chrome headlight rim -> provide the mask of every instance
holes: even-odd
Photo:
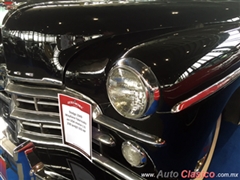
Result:
[[[126,161],[132,166],[137,168],[141,168],[145,166],[147,163],[147,154],[146,154],[144,149],[139,145],[135,142],[131,140],[127,140],[123,142],[121,147],[122,153],[123,156]],[[125,147],[127,147],[127,146],[131,148],[134,148],[141,157],[141,160],[139,164],[135,165],[136,164],[132,164],[125,158],[127,157],[125,157],[123,152]]]
[[[110,70],[107,79],[107,84],[106,82],[107,87],[107,91],[108,97],[114,109],[121,115],[129,119],[142,121],[143,120],[147,119],[151,115],[156,112],[157,108],[157,106],[160,96],[160,90],[158,81],[155,75],[152,71],[151,68],[141,61],[135,58],[123,58],[118,60],[115,64]],[[136,76],[139,80],[141,83],[145,93],[146,97],[146,102],[145,106],[144,113],[140,114],[136,117],[132,118],[133,117],[128,117],[120,112],[118,110],[113,104],[112,100],[109,95],[108,86],[110,78],[115,70],[119,68],[130,72]]]

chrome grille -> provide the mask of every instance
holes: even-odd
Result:
[[[62,93],[70,95],[75,97],[78,95],[68,92],[64,89],[50,88],[44,88],[36,86],[29,86],[18,84],[10,83],[6,86],[5,91],[11,95],[12,101],[12,106],[11,104],[12,109],[10,114],[10,118],[17,120],[17,123],[19,131],[19,137],[28,137],[37,136],[36,138],[44,139],[49,138],[53,140],[62,140],[60,122],[58,104],[58,93]]]
[[[35,142],[51,144],[58,143],[62,143],[61,127],[60,122],[58,103],[58,93],[66,94],[72,97],[78,98],[92,104],[92,106],[95,110],[97,109],[95,103],[85,96],[79,93],[69,89],[51,88],[44,88],[37,86],[28,86],[11,82],[9,82],[5,88],[6,92],[11,95],[12,103],[11,102],[10,118],[16,120],[17,124],[18,135],[17,137],[24,140],[30,140]],[[97,122],[93,122],[92,132],[92,136],[95,150],[99,151],[100,143],[103,143],[109,146],[114,146],[115,143],[111,135],[105,133],[99,130],[99,126]]]
[[[58,109],[58,93],[61,93],[82,100],[91,104],[93,112],[93,132],[92,134],[93,140],[96,144],[103,143],[110,146],[114,146],[115,142],[109,133],[103,132],[98,128],[101,126],[129,137],[141,142],[157,147],[161,147],[165,145],[165,141],[157,136],[141,131],[102,114],[101,110],[95,102],[88,97],[78,92],[68,88],[61,89],[60,87],[56,88],[50,87],[42,87],[38,85],[18,83],[8,80],[4,89],[7,94],[11,96],[11,99],[2,95],[0,98],[10,106],[10,118],[17,121],[18,137],[24,140],[29,140],[41,143],[49,144],[60,143],[62,144],[61,136],[59,135],[61,132],[60,121]]]
[[[52,98],[34,97],[23,95],[14,94],[12,97],[15,107],[10,116],[12,118],[16,119],[20,119],[19,124],[21,128],[22,133],[29,134],[34,134],[37,136],[50,136],[54,138],[61,139],[61,129],[60,125],[59,116],[58,103],[57,98]]]
[[[28,109],[32,109],[32,110],[45,112],[54,113],[58,113],[58,102],[55,100],[47,99],[32,97],[17,96],[16,99],[16,101],[18,108],[23,108],[23,110],[26,106],[30,106],[29,107]]]

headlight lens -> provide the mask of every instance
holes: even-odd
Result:
[[[147,158],[147,157],[145,153],[141,147],[136,143],[132,141],[124,141],[122,145],[122,153],[124,157],[129,164],[134,167],[142,167],[146,164]]]
[[[108,80],[108,92],[110,100],[114,108],[123,116],[130,118],[138,118],[138,114],[143,114],[146,108],[147,101],[146,92],[145,88],[141,81],[137,76],[137,75],[130,71],[126,69],[122,68],[117,68],[113,70],[111,75]]]
[[[154,75],[150,69],[144,64],[142,62],[135,59],[120,59],[117,63],[111,70],[108,77],[107,82],[108,97],[109,97],[111,103],[117,112],[123,116],[130,119],[138,119],[138,120],[155,112],[159,96],[160,95],[155,92],[159,92],[158,84]]]

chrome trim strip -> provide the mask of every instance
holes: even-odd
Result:
[[[30,78],[19,77],[8,75],[7,76],[8,78],[16,81],[26,82],[30,83],[43,84],[55,85],[60,86],[62,85],[62,81],[50,78],[44,78],[40,79]]]
[[[14,107],[16,108],[12,110],[16,113],[24,113],[28,115],[30,115],[30,114],[43,116],[46,115],[44,116],[54,117],[59,119],[58,116],[59,118],[59,114],[56,112],[52,112],[38,111],[31,110],[19,108]]]
[[[59,90],[54,88],[49,88],[39,87],[33,88],[28,86],[18,85],[13,84],[15,83],[8,82],[5,88],[5,91],[9,93],[25,96],[35,97],[42,98],[56,99],[58,98],[57,94]]]
[[[60,124],[60,121],[58,116],[52,116],[51,113],[47,114],[44,114],[38,113],[34,111],[30,112],[31,111],[24,111],[19,109],[15,109],[11,112],[10,117],[10,118],[20,120],[31,122],[45,123]]]
[[[104,115],[100,115],[95,118],[94,117],[94,121],[111,129],[118,132],[135,139],[135,140],[152,145],[158,147],[165,145],[165,141],[158,137],[157,136],[140,131],[133,128],[117,121]]]
[[[172,113],[177,113],[199,102],[205,99],[213,94],[217,92],[221,89],[225,87],[231,83],[239,77],[240,77],[240,67],[233,72],[228,75],[214,84],[210,86],[202,91],[187,99],[180,102],[173,106],[173,107],[171,110]]]
[[[44,164],[47,168],[61,169],[62,170],[71,171],[71,169],[66,167],[54,165]],[[46,148],[38,147],[39,150],[41,148],[45,150],[50,150],[50,148]],[[64,152],[68,153],[70,152],[65,151]],[[56,150],[55,148],[54,150]],[[57,148],[57,150],[58,150],[58,149]]]
[[[41,137],[39,132],[37,135],[33,133],[26,133],[28,132],[24,130],[20,130],[22,131],[18,133],[17,138],[24,140],[28,140],[34,142],[34,143],[38,143],[48,145],[53,145],[60,146],[62,143],[62,139],[60,138],[56,138],[52,136],[48,137],[42,135]],[[55,136],[58,137],[62,137],[60,136]]]
[[[43,130],[44,128],[55,129],[61,130],[61,126],[58,126],[51,124],[52,125],[48,124],[43,124],[42,126]]]
[[[222,116],[221,113],[217,121],[216,127],[213,138],[211,146],[209,151],[208,154],[207,158],[204,165],[201,170],[200,173],[203,173],[208,172],[208,169],[210,165],[211,161],[212,160],[215,149],[219,135],[220,130],[221,126]],[[201,177],[193,179],[194,180],[203,180],[204,178],[205,177]]]
[[[36,132],[30,131],[23,129],[22,128],[21,132],[18,133],[18,138],[20,138],[20,136],[28,137],[32,137],[33,136],[39,139],[39,140],[46,141],[46,139],[50,139],[50,140],[52,139],[56,141],[58,138],[62,143],[62,137],[58,135],[50,134],[45,134]]]

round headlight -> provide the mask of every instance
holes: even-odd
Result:
[[[146,164],[147,160],[147,158],[146,154],[142,148],[136,143],[132,141],[124,141],[122,145],[122,153],[124,157],[129,164],[134,167],[142,167]]]
[[[120,59],[116,64],[110,71],[108,76],[107,83],[108,96],[112,105],[118,113],[127,118],[140,120],[144,117],[150,115],[156,111],[157,106],[159,98],[159,90],[157,81],[155,76],[149,67],[142,62],[138,60],[134,59]]]

